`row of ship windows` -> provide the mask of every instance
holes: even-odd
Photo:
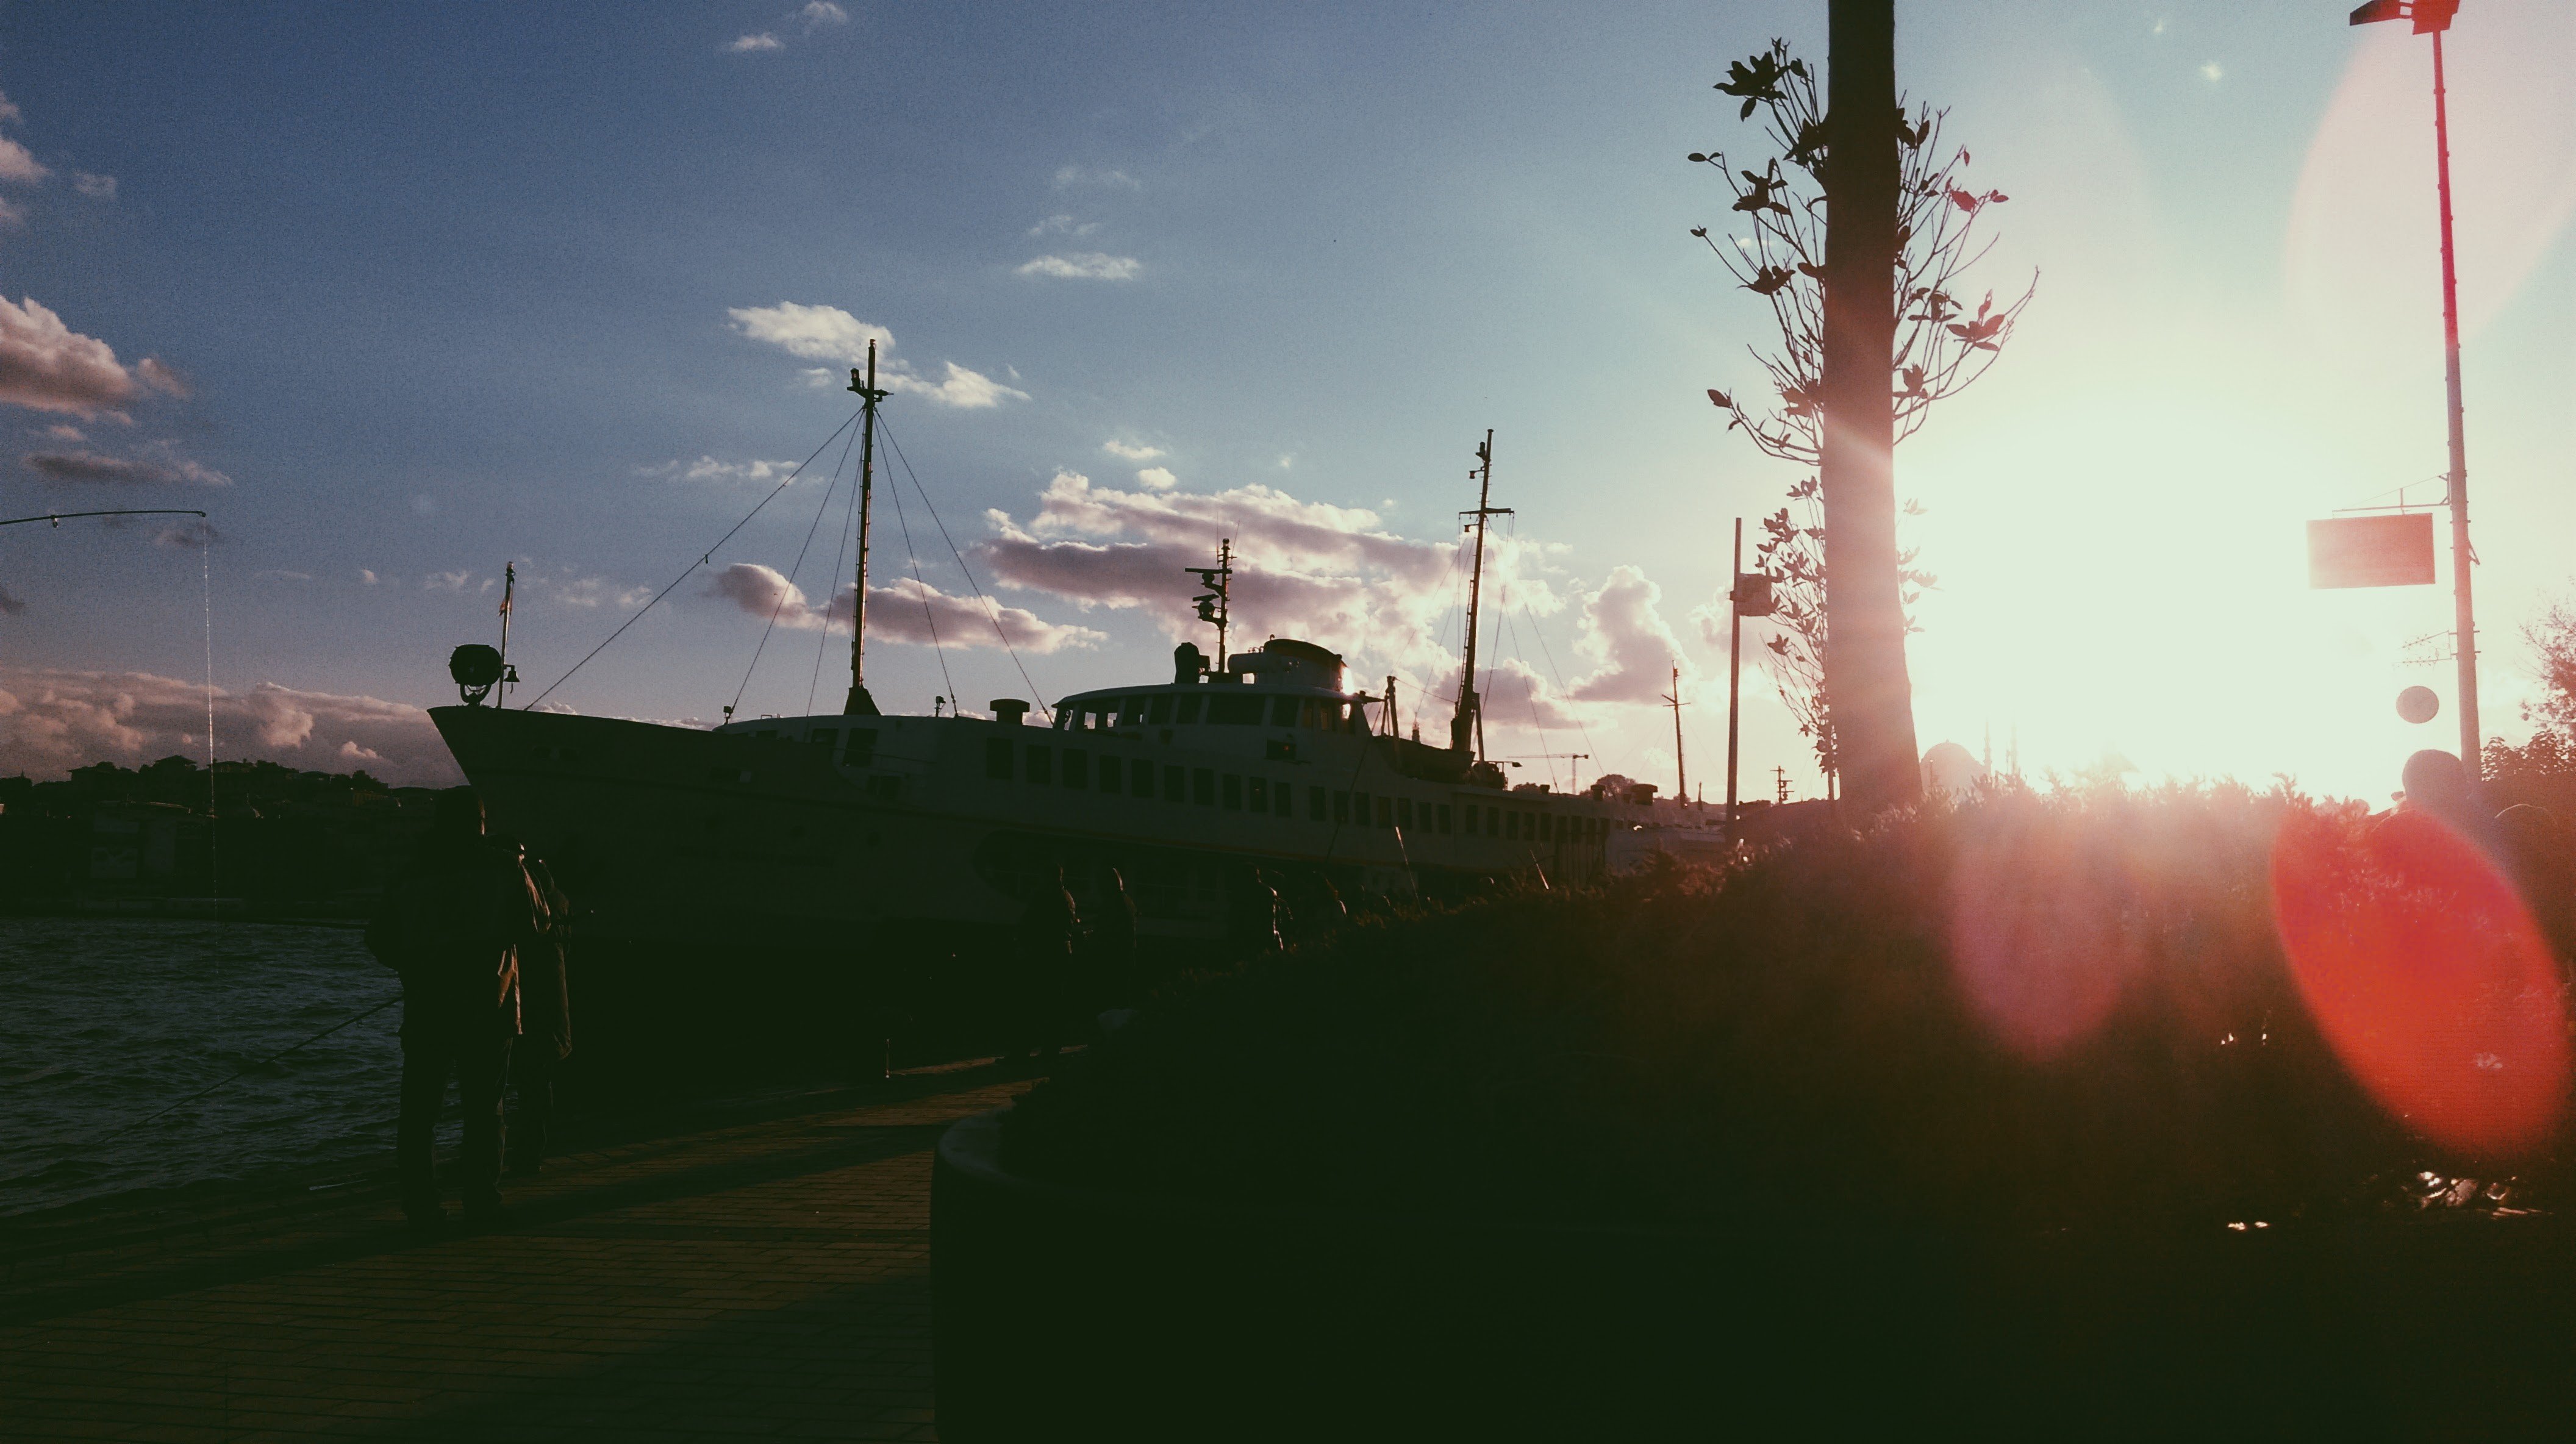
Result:
[[[846,753],[837,759],[847,766],[872,766],[878,733],[876,728],[852,727],[849,732]],[[808,745],[821,750],[828,758],[839,750],[840,736],[839,728],[813,728],[805,735]],[[762,729],[751,734],[759,739],[775,739],[778,735],[777,729]]]
[[[1066,704],[1057,711],[1056,729],[1101,731],[1125,727],[1201,724],[1289,727],[1366,733],[1369,729],[1361,704],[1340,699],[1273,695],[1212,688],[1203,694],[1160,693]]]
[[[987,779],[1011,781],[1097,791],[1293,818],[1296,814],[1296,784],[1259,775],[1233,774],[1108,755],[1095,757],[1083,749],[1016,744],[1002,737],[986,743]],[[1585,817],[1558,818],[1546,813],[1489,806],[1415,803],[1414,798],[1307,786],[1306,813],[1310,821],[1413,830],[1418,822],[1441,835],[1462,830],[1511,841],[1596,841],[1606,833],[1606,819]]]

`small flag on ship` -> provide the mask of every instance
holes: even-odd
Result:
[[[504,594],[499,606],[498,614],[506,617],[512,613],[512,596],[515,586],[515,563],[505,565],[505,583]]]

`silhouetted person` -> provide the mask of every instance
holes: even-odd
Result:
[[[572,907],[545,860],[529,857],[523,863],[544,913],[542,933],[519,951],[523,1038],[512,1050],[511,1074],[517,1101],[506,1131],[508,1171],[514,1176],[533,1176],[541,1170],[553,1122],[557,1068],[571,1053],[568,955]]]
[[[2419,812],[2435,817],[2492,856],[2497,851],[2497,838],[2492,821],[2478,803],[2468,774],[2457,755],[2437,749],[2424,749],[2411,754],[2403,767],[2401,810]]]
[[[1238,957],[1268,957],[1282,950],[1278,927],[1278,896],[1259,869],[1247,866],[1236,872],[1232,901],[1229,911],[1229,928],[1235,935],[1235,952]]]
[[[502,1136],[502,1096],[510,1045],[520,1028],[519,950],[539,935],[543,913],[533,885],[513,850],[499,850],[485,837],[482,804],[468,787],[440,793],[433,823],[406,871],[394,880],[365,938],[373,954],[397,970],[403,982],[402,1073],[396,1152],[404,1211],[415,1226],[432,1226],[444,1220],[433,1164],[433,1130],[448,1077],[457,1077],[463,1106],[462,1190],[468,1220],[487,1219],[498,1211]]]
[[[1060,867],[1048,869],[1034,889],[1018,923],[1013,951],[1015,964],[1007,980],[1012,996],[1005,1001],[1006,1014],[1013,1020],[1010,1057],[1051,1053],[1059,1042],[1064,998],[1074,973],[1074,939],[1080,917]]]
[[[1139,958],[1139,912],[1118,868],[1108,870],[1108,895],[1094,919],[1090,937],[1092,1002],[1112,1006],[1132,1006],[1145,990]]]

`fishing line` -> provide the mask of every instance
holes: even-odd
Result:
[[[199,1100],[235,1081],[401,1002],[401,995],[397,993],[349,1018],[284,1049],[244,1066],[225,1078],[155,1112],[74,1146],[73,1154],[96,1148],[191,1103]],[[38,1175],[31,1173],[0,1180],[0,1186],[30,1181]]]
[[[521,709],[530,711],[657,605],[700,567],[710,565],[713,551],[720,548],[753,519],[794,481],[829,444],[858,419],[861,413],[855,412],[838,427],[767,496],[659,592],[623,622],[605,639]]]
[[[215,772],[215,693],[212,668],[210,555],[213,532],[209,525],[201,533],[201,599],[203,607],[206,720],[205,741],[208,813],[209,887],[212,898],[215,922],[218,927],[222,924]]]

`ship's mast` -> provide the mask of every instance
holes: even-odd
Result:
[[[1227,642],[1231,563],[1230,538],[1221,539],[1219,563],[1213,568],[1183,568],[1199,577],[1204,593],[1194,598],[1198,619],[1213,623],[1217,631],[1218,641],[1215,671],[1223,675],[1228,657]]]
[[[1472,739],[1478,761],[1484,756],[1480,697],[1476,693],[1477,653],[1482,563],[1487,523],[1491,516],[1512,514],[1511,508],[1494,508],[1489,505],[1492,432],[1491,428],[1475,454],[1480,466],[1469,474],[1479,479],[1479,504],[1475,510],[1461,513],[1476,536],[1465,630],[1464,662],[1457,706],[1451,725],[1451,750],[1466,751]]]
[[[853,367],[849,389],[863,398],[857,559],[853,610],[852,681],[843,715],[874,716],[880,713],[864,683],[864,647],[873,469],[873,442],[877,405],[889,393],[876,387],[876,341],[870,339],[864,378],[859,370]]]

